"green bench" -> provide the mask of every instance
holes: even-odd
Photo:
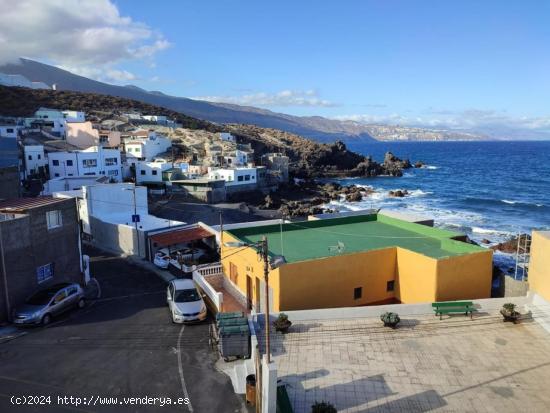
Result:
[[[473,318],[473,313],[477,311],[477,310],[474,306],[473,302],[469,301],[449,301],[445,302],[436,302],[432,303],[432,307],[434,311],[436,316],[439,315],[441,320],[443,314],[463,314],[468,315],[469,313],[472,320]]]

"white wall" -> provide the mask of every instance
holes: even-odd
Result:
[[[33,174],[38,172],[38,167],[43,167],[48,164],[48,160],[45,155],[43,145],[28,145],[24,147],[24,152],[25,174],[26,177]]]
[[[62,111],[62,112],[67,122],[84,122],[85,120],[85,113],[80,111],[68,110],[67,110]]]
[[[2,125],[4,126],[0,126],[0,137],[9,138],[17,138],[18,127],[15,125]]]
[[[147,182],[162,182],[162,172],[166,170],[171,168],[171,163],[165,162],[154,162],[138,161],[136,164],[136,183]]]
[[[222,179],[226,181],[226,186],[245,185],[257,184],[257,168],[234,168],[230,169],[222,168],[210,170],[208,175],[209,179]]]
[[[87,175],[106,176],[117,182],[121,182],[122,178],[122,169],[121,164],[120,151],[116,149],[104,149],[100,147],[93,147],[86,150],[70,152],[50,152],[48,155],[48,161],[50,174],[50,178],[70,176],[83,176]]]

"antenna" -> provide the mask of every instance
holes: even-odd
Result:
[[[331,252],[335,252],[339,254],[342,254],[345,250],[345,245],[343,242],[339,241],[338,241],[336,246],[329,246],[328,249]]]

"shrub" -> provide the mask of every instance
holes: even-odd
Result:
[[[321,401],[323,402],[314,402],[316,403],[312,405],[312,408],[311,413],[337,413],[337,411],[335,407],[331,404],[327,402]]]
[[[400,322],[400,318],[397,313],[389,312],[384,312],[380,317],[381,321],[383,321],[385,325],[395,325]]]
[[[503,309],[507,312],[511,313],[515,313],[516,305],[517,304],[511,303],[506,303],[503,305]]]

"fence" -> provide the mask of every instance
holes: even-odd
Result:
[[[216,312],[222,311],[223,299],[223,294],[217,291],[209,284],[201,273],[197,270],[193,272],[193,279],[200,288],[208,297],[215,308]]]
[[[197,268],[197,272],[199,272],[202,276],[223,275],[223,269],[221,263],[214,263],[212,264],[208,264],[204,266],[200,266]]]

